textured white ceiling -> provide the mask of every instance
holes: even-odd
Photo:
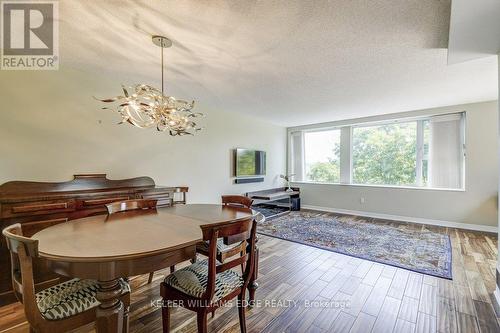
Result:
[[[150,34],[163,34],[174,40],[174,47],[166,50],[166,86],[169,93],[179,98],[196,99],[199,112],[217,109],[250,114],[277,124],[290,126],[463,103],[497,99],[497,59],[493,57],[457,65],[447,66],[447,46],[450,5],[449,0],[357,0],[215,1],[178,0],[172,1],[140,1],[60,0],[61,65],[117,77],[116,90],[95,93],[108,95],[120,92],[119,85],[146,81],[159,87],[159,49],[150,42]]]
[[[454,64],[498,54],[500,51],[500,1],[496,0],[454,0],[452,4],[449,44],[448,61],[449,64]]]

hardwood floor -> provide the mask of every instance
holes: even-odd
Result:
[[[438,278],[274,238],[260,236],[260,255],[259,288],[257,292],[258,305],[247,312],[247,327],[249,332],[380,332],[386,333],[419,332],[500,332],[499,323],[492,306],[492,293],[495,288],[495,271],[497,251],[497,235],[460,230],[418,225],[412,225],[416,228],[425,228],[449,233],[453,250],[453,281]],[[161,310],[154,306],[159,297],[159,284],[167,270],[155,273],[153,284],[147,285],[147,275],[131,279],[132,289],[132,298],[130,332],[161,332]],[[0,308],[0,332],[29,332],[25,321],[19,303]],[[214,319],[209,319],[209,332],[239,332],[237,308],[229,306],[217,311]],[[179,308],[172,311],[173,332],[196,332],[196,320],[192,312]],[[82,333],[93,331],[93,327],[88,326],[77,331]]]

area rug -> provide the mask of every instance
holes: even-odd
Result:
[[[448,235],[413,226],[403,222],[399,223],[386,223],[387,221],[361,217],[308,211],[300,211],[269,219],[258,225],[258,232],[262,234],[317,247],[339,253],[372,261],[390,265],[434,276],[448,279],[452,279],[451,264],[452,260],[450,239]]]
[[[259,204],[257,205],[252,205],[252,209],[253,209],[261,213],[267,218],[276,215],[285,213],[289,211],[289,207],[283,207],[271,205],[263,204]]]

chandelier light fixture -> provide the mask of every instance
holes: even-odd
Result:
[[[118,96],[106,99],[98,99],[99,101],[107,103],[117,103],[116,110],[121,114],[122,118],[121,124],[127,122],[139,128],[148,128],[155,127],[159,131],[168,131],[171,136],[193,135],[202,129],[194,121],[193,119],[204,115],[201,113],[195,113],[191,111],[194,106],[194,101],[190,102],[183,100],[179,100],[171,96],[164,95],[164,48],[168,48],[172,46],[171,40],[163,36],[152,36],[153,43],[161,48],[161,91],[149,85],[143,84],[137,84],[132,87],[128,87],[122,86],[123,96]],[[107,106],[102,109],[109,109]]]

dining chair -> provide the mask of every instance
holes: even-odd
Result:
[[[221,198],[223,205],[228,206],[251,208],[253,201],[252,199],[246,196],[236,195],[222,195]]]
[[[217,260],[222,263],[228,258],[232,257],[241,252],[245,252],[245,246],[241,242],[229,245],[224,243],[223,239],[219,239],[217,243]],[[224,195],[221,197],[223,206],[251,208],[253,200],[245,196],[235,195]],[[208,257],[209,249],[208,242],[201,242],[197,245],[196,252]]]
[[[150,209],[156,209],[157,205],[157,199],[131,199],[133,200],[118,201],[105,205],[109,215],[117,213],[129,211],[133,210]]]
[[[240,207],[251,208],[253,203],[252,199],[246,196],[236,195],[222,195],[222,202],[224,206]],[[249,288],[250,299],[250,307],[254,303],[256,286],[257,285],[256,281],[258,274],[259,251],[256,245],[255,254],[254,267],[253,273],[254,275],[251,281],[256,285],[251,285]],[[218,242],[218,259],[221,263],[227,258],[232,256],[236,254],[238,249],[237,248],[238,244],[235,244],[234,249],[228,248],[220,239]],[[266,219],[264,215],[259,212],[256,217],[257,224],[263,223]],[[259,240],[258,236],[256,236],[256,244],[257,244]],[[200,244],[200,249],[204,246]],[[244,269],[242,265],[242,271]],[[211,314],[214,316],[214,313]],[[203,249],[199,252],[203,251]]]
[[[157,209],[157,199],[132,199],[130,200],[120,201],[111,203],[106,205],[106,208],[108,212],[108,215],[135,210],[142,210]],[[150,271],[147,284],[151,284],[155,273]],[[170,269],[172,271],[174,270],[173,265]]]
[[[202,226],[203,240],[209,242],[209,253],[208,258],[185,267],[167,276],[160,286],[160,293],[163,301],[162,318],[163,332],[170,332],[170,305],[180,305],[197,313],[197,320],[198,332],[203,333],[207,332],[207,315],[234,298],[238,297],[237,305],[239,313],[240,329],[242,333],[246,332],[245,313],[245,292],[253,273],[255,254],[255,239],[257,222],[253,218],[216,226]],[[249,251],[225,263],[218,263],[217,258],[217,245],[220,238],[229,243],[233,241],[249,244]],[[246,262],[244,271],[242,275],[231,269]]]
[[[90,280],[72,279],[35,293],[33,269],[33,262],[38,256],[38,240],[33,239],[23,236],[21,224],[15,224],[5,228],[2,232],[6,239],[11,259],[11,270],[13,289],[18,300],[23,304],[25,315],[30,326],[30,332],[46,332],[55,333],[68,331],[96,321],[96,307],[100,304],[96,297],[98,290],[97,280]],[[123,292],[121,298],[125,308],[123,327],[123,332],[128,332],[128,317],[130,301],[130,287],[122,278],[121,283]]]

